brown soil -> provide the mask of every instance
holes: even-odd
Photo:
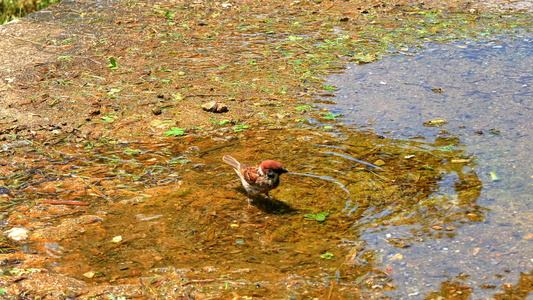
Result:
[[[452,11],[469,7],[461,1],[427,1],[423,4],[413,1],[397,1],[394,5],[378,2],[347,2],[297,1],[290,3],[239,1],[229,4],[214,2],[151,2],[147,3],[109,2],[96,7],[91,0],[64,3],[1,27],[2,45],[0,56],[2,63],[0,86],[2,125],[1,133],[7,134],[30,130],[39,134],[49,130],[58,130],[87,138],[109,137],[130,139],[134,135],[160,134],[172,126],[187,127],[198,126],[203,128],[211,126],[210,119],[223,118],[238,123],[252,122],[281,123],[293,113],[298,102],[309,102],[313,94],[320,90],[320,76],[327,74],[327,68],[343,66],[334,62],[329,66],[318,66],[315,74],[306,78],[305,70],[299,70],[290,64],[292,59],[305,58],[307,50],[278,42],[290,35],[310,34],[319,41],[330,37],[328,30],[340,25],[346,27],[341,21],[353,22],[356,35],[358,23],[371,13],[381,18],[418,10],[442,9]],[[212,100],[226,102],[230,110],[222,116],[202,111],[201,105]],[[299,28],[293,24],[307,19],[311,23]],[[110,68],[110,56],[117,60],[117,69]],[[293,53],[286,56],[275,47],[280,47]]]

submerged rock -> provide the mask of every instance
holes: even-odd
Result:
[[[13,228],[4,232],[4,235],[10,239],[14,241],[18,241],[27,240],[29,236],[29,230],[25,228],[16,227],[14,228]]]

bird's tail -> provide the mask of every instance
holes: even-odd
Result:
[[[228,155],[226,155],[223,157],[223,161],[230,165],[236,169],[239,169],[240,163],[232,157]]]

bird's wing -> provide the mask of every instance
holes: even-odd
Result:
[[[260,175],[257,167],[249,167],[242,165],[240,170],[243,175],[243,178],[249,183],[255,183],[260,177]]]

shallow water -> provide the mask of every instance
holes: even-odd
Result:
[[[478,298],[491,298],[500,293],[525,295],[532,289],[525,274],[531,274],[531,157],[531,43],[523,40],[506,43],[432,45],[409,56],[397,55],[369,65],[355,66],[330,79],[339,87],[330,110],[345,116],[329,122],[288,128],[256,124],[240,132],[231,124],[220,125],[216,132],[189,131],[185,137],[146,136],[146,141],[112,141],[87,137],[51,146],[49,142],[17,140],[3,143],[1,164],[10,168],[10,175],[1,178],[23,202],[19,210],[3,220],[5,225],[31,228],[31,239],[23,250],[46,257],[37,267],[64,274],[91,284],[114,285],[139,284],[139,278],[179,278],[177,288],[192,287],[208,298],[234,298],[234,293],[275,299],[315,297],[322,298],[462,298],[471,294]],[[234,171],[220,160],[226,153],[249,165],[265,159],[279,160],[291,173],[283,175],[280,187],[271,193],[273,200],[257,197],[247,209],[246,196]],[[49,206],[53,200],[86,202],[82,205]],[[444,118],[448,123],[439,127],[425,127],[424,122]],[[337,126],[339,121],[353,125]]]
[[[450,237],[413,242],[407,249],[392,248],[389,240],[415,236],[416,226],[388,227],[384,230],[367,230],[361,237],[367,244],[366,251],[381,252],[383,266],[392,268],[391,277],[398,288],[385,294],[392,296],[421,298],[438,295],[435,291],[463,287],[463,292],[476,298],[489,299],[503,291],[509,296],[513,289],[521,290],[522,297],[532,292],[531,283],[524,278],[533,271],[533,209],[533,160],[531,153],[533,146],[532,130],[533,110],[533,43],[531,39],[518,38],[482,43],[466,42],[454,44],[428,44],[424,49],[401,55],[391,56],[373,64],[347,67],[344,74],[331,76],[328,83],[337,85],[336,98],[327,98],[337,103],[329,108],[334,112],[344,114],[343,122],[370,128],[389,138],[410,139],[433,142],[445,137],[453,137],[456,141],[455,146],[474,156],[476,164],[472,169],[482,183],[480,194],[476,196],[476,204],[484,213],[484,217],[455,229]],[[450,172],[440,182],[441,189],[432,196],[437,198],[444,194],[461,199],[460,190],[454,189],[462,175]],[[438,127],[425,127],[424,122],[444,118],[448,124]]]
[[[476,174],[463,163],[453,161],[458,158],[468,159],[469,155],[462,150],[441,148],[445,144],[384,139],[374,134],[334,126],[327,130],[305,125],[295,129],[254,128],[234,139],[190,135],[185,138],[153,140],[149,143],[115,143],[92,141],[84,146],[67,144],[52,151],[37,145],[10,143],[5,146],[5,153],[12,157],[21,157],[17,163],[37,171],[25,174],[24,169],[16,170],[11,178],[23,179],[30,198],[36,200],[19,219],[16,214],[5,219],[4,223],[32,228],[30,250],[48,257],[39,267],[64,274],[94,284],[138,284],[138,277],[178,275],[186,287],[192,279],[202,281],[194,287],[210,297],[229,297],[234,293],[279,299],[289,295],[297,297],[380,297],[386,291],[395,289],[404,293],[387,261],[404,261],[397,255],[401,249],[413,249],[422,241],[432,244],[453,235],[458,228],[484,218],[485,212],[476,205],[481,186]],[[246,196],[235,173],[220,158],[229,153],[241,161],[250,164],[267,158],[280,160],[291,173],[283,175],[280,187],[271,193],[273,200],[255,197],[251,208],[247,208]],[[84,201],[88,206],[49,207],[47,200]],[[443,182],[453,177],[460,173],[460,180],[453,188]],[[221,136],[232,135],[227,129],[220,132]],[[449,190],[458,190],[458,198]]]

